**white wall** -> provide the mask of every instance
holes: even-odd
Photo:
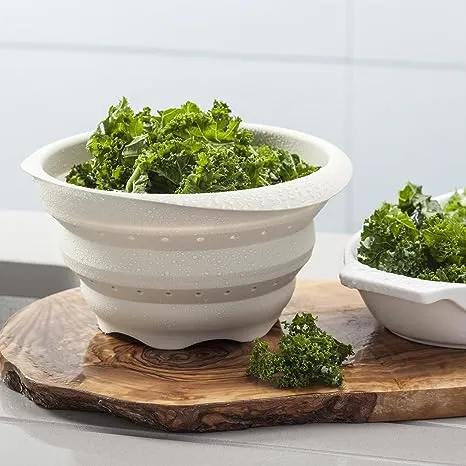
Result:
[[[424,184],[427,189],[437,194],[466,184],[466,63],[466,1],[458,0],[255,0],[234,3],[212,0],[128,1],[116,0],[18,0],[11,2],[0,0],[0,117],[2,141],[1,160],[0,209],[42,209],[31,181],[19,170],[20,161],[40,145],[77,132],[90,130],[120,96],[127,95],[134,106],[149,105],[156,108],[178,104],[189,98],[207,106],[215,97],[227,101],[245,120],[291,127],[324,137],[343,148],[353,160],[355,171],[353,183],[322,212],[317,221],[319,231],[349,232],[359,228],[364,218],[384,199],[394,199],[396,192],[407,179]]]

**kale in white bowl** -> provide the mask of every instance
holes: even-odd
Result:
[[[423,193],[422,187],[409,182],[399,193],[397,205],[385,202],[364,222],[358,254],[358,259],[361,263],[383,271],[427,280],[456,283],[466,283],[466,190],[455,192],[443,203]]]

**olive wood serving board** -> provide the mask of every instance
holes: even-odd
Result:
[[[281,390],[249,378],[245,374],[251,344],[222,341],[203,343],[184,350],[168,351],[152,349],[128,337],[100,333],[94,315],[87,307],[78,289],[68,290],[34,302],[11,317],[0,334],[0,373],[3,380],[10,388],[22,393],[39,405],[48,408],[104,411],[162,430],[195,432],[233,430],[253,427],[312,422],[372,422],[466,416],[466,351],[431,347],[406,341],[381,328],[368,312],[357,292],[347,289],[335,282],[300,282],[290,303],[282,314],[282,320],[300,312],[311,312],[319,318],[319,325],[343,341],[352,344],[356,352],[354,359],[345,367],[345,387],[340,389],[318,387],[296,390]],[[278,323],[266,337],[273,345],[282,333]]]

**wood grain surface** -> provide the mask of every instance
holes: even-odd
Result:
[[[299,312],[311,312],[319,317],[319,325],[343,341],[353,345],[356,355],[345,368],[345,386],[340,389],[318,387],[300,390],[281,390],[248,378],[245,374],[251,345],[225,341],[214,341],[175,351],[154,350],[126,336],[102,334],[97,327],[95,317],[87,308],[78,289],[68,290],[35,302],[13,315],[0,333],[0,374],[5,384],[46,408],[106,411],[161,430],[198,432],[241,429],[253,427],[312,422],[370,422],[466,416],[466,351],[430,347],[406,341],[381,328],[367,311],[358,293],[333,282],[300,282],[282,317],[289,318]],[[273,344],[282,335],[278,323],[266,337]]]

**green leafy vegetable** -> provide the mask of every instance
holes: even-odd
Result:
[[[92,156],[90,160],[73,167],[66,178],[67,182],[81,186],[103,190],[114,190],[139,193],[173,193],[186,194],[227,191],[255,188],[293,180],[317,171],[320,167],[308,165],[297,155],[283,149],[253,144],[253,131],[240,127],[241,119],[232,115],[227,103],[215,101],[209,111],[203,111],[194,103],[189,101],[179,107],[159,111],[153,116],[149,107],[136,114],[124,97],[118,104],[109,108],[108,115],[99,125],[87,143],[87,148]]]
[[[343,373],[342,364],[353,352],[352,347],[340,342],[317,326],[316,322],[317,318],[309,314],[297,314],[290,323],[284,322],[284,328],[289,331],[281,337],[278,343],[277,351],[271,351],[267,342],[259,339],[254,342],[248,367],[247,374],[264,381],[270,382],[281,388],[306,387],[312,385],[341,386],[343,382]]]
[[[398,205],[384,203],[365,221],[361,235],[361,241],[358,251],[358,261],[375,268],[397,274],[429,280],[462,283],[466,283],[466,192],[453,194],[443,207],[430,196],[423,194],[421,186],[408,183],[399,193]]]
[[[359,260],[366,264],[377,264],[376,268],[385,271],[410,276],[414,276],[421,272],[426,267],[426,259],[419,236],[419,231],[411,217],[397,206],[385,202],[381,208],[377,209],[371,217],[364,223],[359,250]]]
[[[462,222],[462,223],[466,223],[466,189],[464,189],[462,193],[458,192],[452,195],[444,207],[444,211],[447,215],[452,217]]]
[[[438,268],[434,271],[430,271],[428,270],[419,274],[418,278],[427,280],[443,282],[447,282],[466,283],[466,266],[464,265],[459,266],[455,265],[450,265],[444,266]]]
[[[410,182],[408,182],[406,186],[399,192],[399,196],[398,207],[404,212],[409,215],[417,227],[421,226],[423,221],[427,218],[434,216],[442,212],[442,209],[438,201],[432,199],[431,195],[426,195],[422,193],[422,186],[417,186]]]

